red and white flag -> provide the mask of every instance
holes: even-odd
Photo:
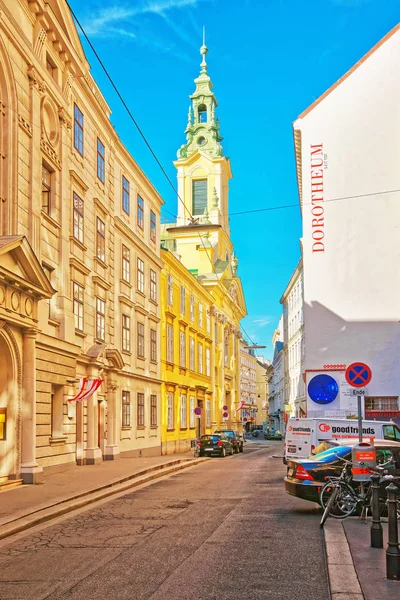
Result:
[[[245,401],[241,401],[238,407],[235,412],[237,412],[241,410],[244,406],[245,405]]]
[[[71,402],[73,401],[82,402],[91,397],[97,390],[100,386],[104,380],[99,379],[89,380],[86,378],[80,379],[80,384],[78,393],[72,398],[67,401]]]

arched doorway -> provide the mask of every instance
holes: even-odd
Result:
[[[19,429],[18,398],[18,388],[16,370],[12,350],[6,337],[0,331],[0,442],[0,482],[10,477],[15,478],[18,471],[18,441]]]

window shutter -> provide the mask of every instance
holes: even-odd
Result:
[[[205,210],[207,206],[207,178],[202,180],[194,180],[192,183],[192,188],[193,210],[193,215],[203,215]]]

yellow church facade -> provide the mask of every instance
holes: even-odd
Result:
[[[189,380],[179,371],[178,364],[174,359],[175,368],[167,361],[162,360],[162,377],[163,381],[162,402],[163,419],[162,444],[166,450],[188,448],[179,441],[180,431],[175,428],[171,430],[165,423],[173,387],[179,388],[193,380],[193,388],[204,385],[202,393],[208,407],[208,399],[211,407],[195,424],[186,440],[192,439],[197,435],[222,428],[232,428],[241,430],[240,391],[240,320],[247,315],[241,281],[237,274],[238,263],[230,236],[228,212],[229,182],[232,176],[229,158],[225,157],[222,149],[219,122],[216,116],[217,101],[213,93],[206,60],[207,49],[204,42],[201,51],[202,59],[200,75],[195,80],[196,88],[191,98],[186,131],[186,143],[178,150],[178,158],[174,164],[177,169],[178,189],[178,210],[176,222],[161,226],[161,243],[167,251],[161,252],[164,262],[161,304],[163,327],[162,352],[169,350],[165,327],[169,321],[178,322],[177,309],[171,311],[168,299],[168,276],[177,281],[185,275],[189,296],[200,297],[201,293],[206,294],[209,324],[206,333],[206,343],[211,349],[210,376],[198,383],[198,372],[190,374]],[[188,408],[190,417],[194,406],[204,408],[203,400],[199,394]],[[179,402],[181,392],[177,392],[175,402]],[[181,331],[184,326],[182,322],[176,330]],[[174,293],[178,299],[178,288]]]

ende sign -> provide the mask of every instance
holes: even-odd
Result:
[[[324,230],[324,209],[323,205],[324,199],[324,165],[323,144],[311,145],[310,156],[311,180],[311,209],[312,219],[311,223],[312,233],[312,252],[325,252],[325,247],[323,241],[325,235]]]

